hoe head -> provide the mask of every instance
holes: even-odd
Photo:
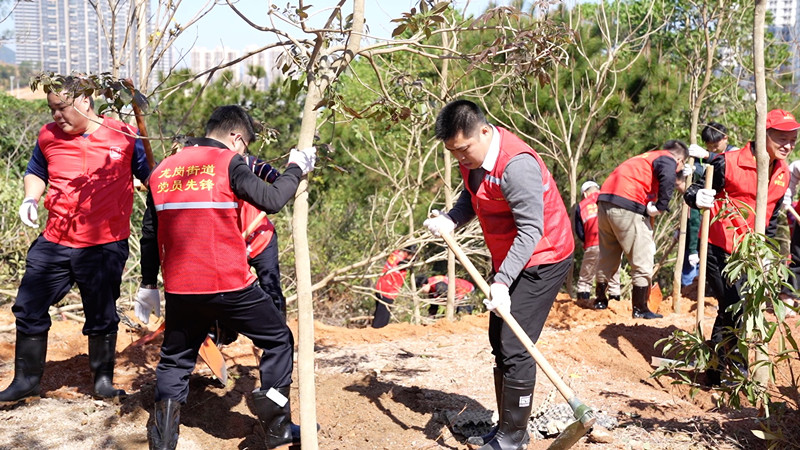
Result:
[[[577,420],[571,424],[561,432],[554,442],[548,448],[548,450],[565,450],[571,448],[582,437],[589,431],[594,424],[596,419],[592,410],[586,405],[580,402],[576,397],[568,401],[574,412],[574,416]]]

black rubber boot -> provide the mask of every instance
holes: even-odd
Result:
[[[518,450],[525,449],[530,439],[527,428],[532,408],[532,399],[535,380],[516,380],[505,378],[503,384],[503,393],[501,418],[498,430],[494,438],[478,450]]]
[[[48,332],[30,335],[17,331],[15,349],[15,375],[10,385],[4,390],[0,392],[0,402],[14,402],[28,397],[39,396],[41,392],[40,383],[45,364]]]
[[[648,287],[633,286],[632,291],[632,300],[633,310],[632,317],[635,318],[652,319],[661,318],[664,316],[650,311],[647,304],[649,295],[650,288]]]
[[[125,391],[120,389],[115,389],[113,385],[113,376],[115,361],[115,347],[117,336],[116,332],[111,334],[89,336],[89,342],[88,346],[89,352],[90,367],[94,375],[94,396],[98,398],[108,398],[123,397],[127,395]]]
[[[580,306],[587,307],[590,305],[590,293],[588,292],[578,292],[577,295],[577,299],[576,303]]]
[[[593,305],[593,309],[600,310],[607,309],[608,305],[608,300],[606,296],[606,291],[609,283],[603,282],[596,282],[596,297],[595,301]]]
[[[148,442],[150,450],[173,450],[176,448],[179,436],[180,416],[180,404],[177,400],[171,399],[166,399],[156,403],[155,408],[148,427]]]
[[[621,296],[619,295],[610,295],[608,296],[609,300],[619,301],[621,300]]]
[[[290,387],[286,387],[274,388],[277,392],[286,398],[286,402],[282,407],[271,399],[267,397],[268,390],[257,390],[253,392],[253,398],[255,411],[261,425],[265,433],[266,447],[269,449],[289,449],[293,443],[293,436],[291,424],[291,410],[289,398]]]
[[[504,377],[501,369],[495,366],[493,370],[496,399],[496,403],[498,410],[498,415],[502,414],[503,384]],[[478,446],[482,446],[492,440],[498,431],[500,422],[502,421],[502,416],[498,420],[498,424],[492,427],[490,431],[482,436],[472,436],[467,439],[467,444]]]

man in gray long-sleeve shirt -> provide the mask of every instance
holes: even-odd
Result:
[[[437,117],[436,135],[459,162],[465,186],[453,209],[445,214],[426,220],[424,224],[435,235],[449,232],[477,216],[491,254],[495,277],[490,289],[490,300],[485,301],[489,310],[498,309],[513,316],[534,342],[538,339],[550,309],[572,263],[573,241],[569,217],[554,180],[537,153],[509,131],[489,124],[478,106],[469,101],[459,100],[446,105]],[[535,361],[499,316],[492,314],[490,318],[489,337],[496,364],[494,372],[498,406],[502,405],[498,427],[482,439],[486,449],[499,448],[523,448],[529,440],[525,427],[531,411],[531,402],[536,374]]]

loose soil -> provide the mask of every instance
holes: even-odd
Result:
[[[488,316],[484,313],[426,325],[392,324],[382,329],[347,329],[315,323],[316,371],[316,408],[320,449],[467,449],[466,437],[453,431],[446,418],[458,413],[485,415],[496,409],[492,381],[492,357],[487,337]],[[751,431],[766,428],[783,433],[785,439],[779,448],[788,448],[800,441],[800,419],[797,415],[798,393],[790,381],[799,372],[778,373],[776,395],[787,401],[788,407],[778,420],[762,420],[751,406],[738,411],[715,407],[715,392],[671,384],[672,378],[651,379],[651,356],[661,356],[653,344],[678,329],[693,330],[695,322],[694,301],[684,300],[682,313],[673,313],[670,297],[660,307],[666,318],[648,321],[631,319],[630,302],[612,302],[607,311],[584,310],[563,293],[554,306],[537,346],[581,399],[618,425],[607,433],[610,442],[601,444],[584,438],[574,448],[642,449],[767,448]],[[131,395],[118,403],[92,400],[86,341],[79,322],[63,320],[52,323],[41,399],[0,409],[0,449],[146,449],[146,422],[153,407],[154,369],[159,357],[159,338],[144,346],[130,345],[148,330],[133,330],[121,324],[115,383]],[[249,393],[258,386],[253,346],[244,336],[222,350],[228,361],[229,381],[223,387],[200,362],[190,380],[188,404],[182,408],[179,449],[264,449],[262,430],[256,421]],[[0,334],[0,389],[8,385],[13,377],[14,331]],[[535,408],[555,389],[540,370],[534,398]],[[299,422],[298,385],[294,382],[291,396],[294,421]],[[14,322],[9,304],[0,308],[0,326]],[[707,299],[706,333],[717,310],[713,299]],[[553,439],[532,441],[529,449],[547,448]],[[297,337],[297,322],[290,323]]]

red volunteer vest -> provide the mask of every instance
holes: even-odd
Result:
[[[231,190],[228,170],[231,159],[237,154],[227,149],[197,146],[185,148],[176,154],[165,159],[152,173],[149,182],[158,218],[158,238],[165,291],[176,294],[206,294],[241,290],[256,280],[247,263],[245,243],[239,225],[239,200]]]
[[[746,217],[736,212],[724,215],[728,217],[718,217],[709,227],[709,243],[725,249],[727,253],[732,253],[736,241],[741,233],[755,228],[755,211],[757,183],[757,164],[749,143],[741,149],[726,152],[718,157],[725,157],[725,184],[723,192],[718,192],[717,197],[711,210],[711,216],[716,217],[720,210],[724,208],[729,212],[739,209],[747,212]],[[776,160],[770,176],[768,188],[768,207],[766,219],[766,224],[788,188],[790,176],[786,162],[781,160]]]
[[[594,246],[599,245],[599,238],[597,218],[597,210],[598,212],[597,200],[601,191],[595,191],[580,202],[579,205],[580,217],[582,222],[584,233],[584,241],[583,248],[585,249]]]
[[[136,136],[136,129],[119,121],[109,118],[103,118],[103,125],[88,136],[67,134],[54,122],[41,127],[37,143],[47,162],[49,186],[44,204],[49,213],[43,235],[48,241],[74,248],[83,248],[126,239],[130,236],[130,221],[133,199],[133,179],[131,167],[136,139],[119,131]]]
[[[473,208],[481,224],[485,240],[491,254],[494,270],[498,272],[517,234],[517,229],[509,206],[503,195],[499,184],[506,166],[513,157],[523,153],[531,154],[540,166],[544,190],[543,198],[544,214],[543,220],[544,226],[543,234],[528,262],[525,267],[561,262],[573,252],[574,246],[570,222],[566,209],[551,174],[537,153],[515,135],[500,127],[495,127],[500,136],[500,151],[492,172],[487,172],[476,193],[470,191]],[[469,170],[459,165],[464,180],[468,180]]]
[[[387,272],[397,267],[409,257],[408,253],[404,250],[396,250],[388,257],[383,269],[383,274],[377,281],[375,288],[380,295],[388,299],[395,299],[398,295],[404,281],[407,270],[399,270],[388,273]]]
[[[658,150],[644,153],[630,158],[617,167],[609,176],[601,187],[601,194],[610,194],[622,197],[640,204],[644,208],[648,201],[654,201],[658,196],[659,186],[658,179],[654,176],[653,163],[656,159],[662,156],[672,157],[668,150]]]
[[[274,226],[269,219],[265,216],[260,222],[258,226],[245,238],[248,259],[258,256],[267,246],[271,240],[274,234]],[[251,223],[257,218],[261,211],[252,205],[244,201],[240,201],[240,229],[243,233]]]
[[[455,283],[456,289],[455,296],[456,300],[461,300],[474,291],[474,285],[465,279],[455,278]],[[437,275],[428,278],[425,285],[431,287],[441,282],[448,284],[448,275]]]

